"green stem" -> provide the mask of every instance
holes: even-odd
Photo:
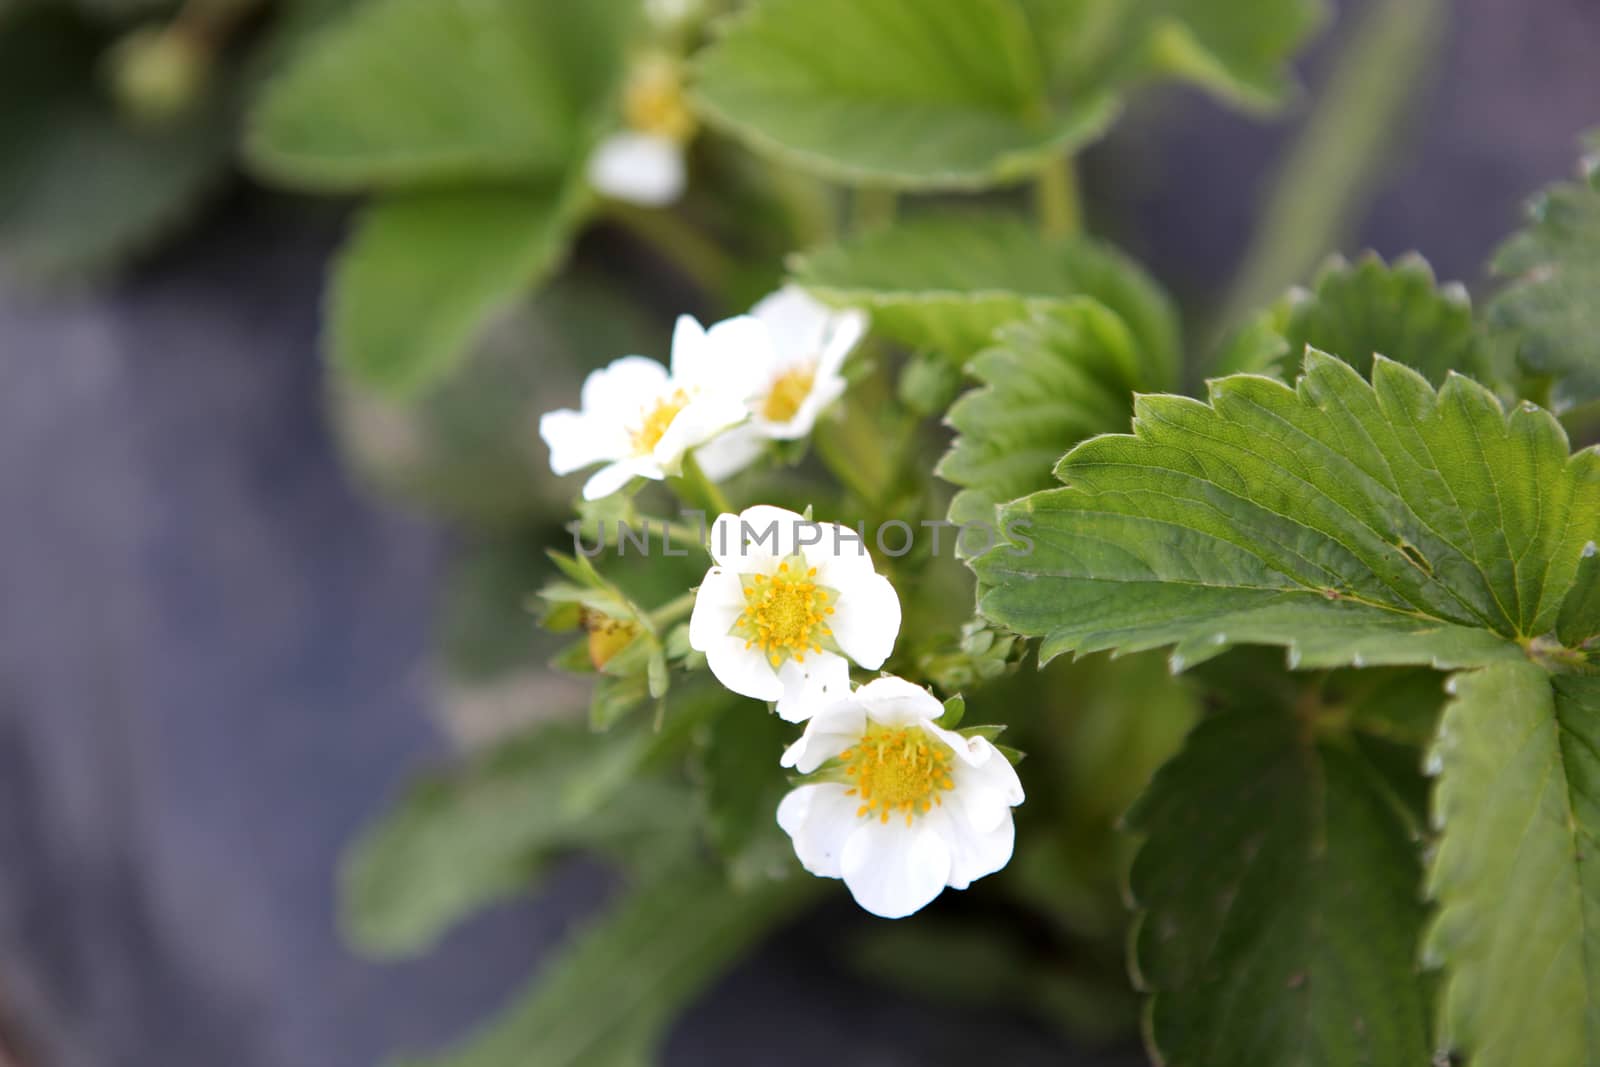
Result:
[[[1365,211],[1390,160],[1393,143],[1417,98],[1416,89],[1436,53],[1447,17],[1446,0],[1372,0],[1340,49],[1328,82],[1279,170],[1258,227],[1211,334],[1211,345],[1290,285],[1306,277],[1318,261],[1336,249],[1342,237]]]
[[[731,505],[720,487],[705,475],[691,451],[684,456],[681,475],[676,478],[669,479],[669,484],[685,503],[693,507],[702,508],[707,511],[707,523],[711,522],[720,514],[733,512]]]
[[[650,613],[650,621],[658,630],[690,614],[696,600],[696,592],[692,590],[673,599]]]
[[[879,492],[864,475],[859,461],[848,450],[841,447],[840,434],[823,431],[813,435],[813,444],[819,457],[830,472],[851,492],[868,504],[877,503]]]
[[[669,210],[650,209],[610,199],[601,201],[601,209],[608,218],[625,228],[683,270],[702,291],[719,298],[725,293],[727,285],[737,274],[737,264],[721,247],[677,214]]]
[[[1082,206],[1075,164],[1070,156],[1059,156],[1037,174],[1035,186],[1036,208],[1041,232],[1047,237],[1060,238],[1076,234],[1082,231]]]
[[[869,186],[857,186],[852,193],[851,227],[856,233],[885,228],[894,221],[897,211],[897,194],[891,189]]]
[[[777,164],[769,164],[767,171],[772,189],[783,205],[797,247],[802,248],[832,242],[837,236],[838,224],[835,192],[819,179]]]

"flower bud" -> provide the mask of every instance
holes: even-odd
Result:
[[[208,51],[186,35],[169,29],[146,27],[132,32],[120,40],[109,52],[106,60],[111,88],[119,109],[133,121],[148,125],[159,125],[171,122],[190,112],[200,100],[211,73],[212,58]]]
[[[588,635],[588,645],[590,660],[595,670],[602,670],[611,659],[632,643],[639,633],[640,627],[635,621],[612,618],[598,612],[586,611],[581,622]]]

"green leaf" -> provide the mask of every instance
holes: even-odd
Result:
[[[1093,438],[1065,456],[1056,473],[1070,487],[1039,492],[1002,510],[1007,529],[1028,522],[1027,541],[1001,546],[976,561],[982,613],[1021,634],[1045,636],[1041,657],[1114,648],[1124,652],[1175,644],[1174,668],[1202,661],[1236,644],[1287,645],[1291,664],[1306,667],[1391,664],[1462,666],[1523,657],[1522,644],[1550,632],[1600,519],[1600,451],[1570,454],[1565,434],[1551,414],[1526,403],[1507,413],[1493,395],[1468,379],[1452,375],[1437,393],[1418,373],[1380,357],[1370,384],[1335,358],[1312,351],[1295,389],[1264,377],[1238,375],[1211,382],[1209,404],[1172,395],[1138,399],[1133,434]]]
[[[1280,104],[1294,85],[1287,63],[1325,20],[1328,8],[1321,0],[1152,0],[1143,7],[1147,35],[1145,61],[1153,71],[1188,80],[1230,103],[1257,111]]]
[[[735,888],[748,888],[770,879],[789,877],[798,872],[791,841],[776,823],[777,806],[789,789],[787,773],[778,765],[784,749],[798,737],[798,730],[749,701],[734,701],[702,735],[698,763],[703,783],[702,796],[710,839],[727,864],[728,876]]]
[[[633,5],[622,0],[587,0],[583,3],[528,3],[517,0],[371,0],[315,38],[268,86],[251,120],[246,142],[246,156],[260,173],[290,185],[322,191],[559,176],[581,155],[596,111],[608,100],[621,70],[621,51]]]
[[[460,918],[499,898],[531,888],[543,864],[556,852],[577,847],[609,847],[628,852],[630,841],[658,848],[670,840],[685,848],[692,835],[687,796],[661,782],[636,778],[598,809],[573,803],[572,790],[627,740],[611,735],[600,737],[568,725],[550,725],[498,745],[450,774],[425,778],[347,855],[342,874],[344,929],[359,948],[378,957],[419,954]]]
[[[594,731],[607,731],[650,698],[648,678],[643,671],[621,676],[605,676],[597,678],[593,687],[589,711],[589,724]]]
[[[330,292],[329,351],[335,365],[359,384],[394,395],[411,396],[449,374],[458,365],[487,319],[539,282],[563,253],[573,214],[571,196],[553,186],[534,189],[401,194],[383,198],[366,209],[335,263]]]
[[[748,892],[731,892],[717,869],[681,864],[635,886],[571,940],[509,1011],[451,1054],[411,1062],[414,1067],[640,1067],[654,1061],[654,1052],[676,1016],[757,940],[797,912],[815,890],[812,878],[767,884]]]
[[[485,328],[448,379],[418,396],[397,397],[343,375],[333,377],[330,408],[345,459],[371,486],[432,514],[500,530],[544,521],[563,508],[572,491],[549,471],[548,454],[532,429],[559,390],[576,397],[583,370],[622,353],[640,351],[664,334],[609,279],[568,272]]]
[[[1593,676],[1550,676],[1530,663],[1504,663],[1453,677],[1454,701],[1447,707],[1429,767],[1438,773],[1432,814],[1441,836],[1428,878],[1428,891],[1440,907],[1424,944],[1425,961],[1448,968],[1442,992],[1441,1026],[1445,1046],[1464,1051],[1473,1067],[1519,1067],[1524,1064],[1600,1065],[1600,869],[1594,861],[1600,829],[1600,680]]]
[[[1281,104],[1295,84],[1287,64],[1325,19],[1328,6],[1320,0],[1141,0],[1023,0],[1055,85],[1073,87],[1099,84],[1119,87],[1153,75],[1187,79],[1233,105],[1260,111]]]
[[[1456,282],[1439,287],[1427,262],[1411,253],[1388,265],[1375,253],[1366,253],[1353,265],[1335,255],[1319,271],[1310,290],[1296,288],[1238,332],[1217,360],[1219,373],[1256,372],[1279,376],[1285,361],[1297,368],[1307,346],[1339,356],[1364,376],[1370,376],[1373,356],[1379,354],[1412,367],[1438,386],[1452,370],[1489,382],[1493,373],[1488,345],[1475,322],[1466,290]]]
[[[187,221],[225,177],[230,146],[233,86],[216,86],[196,113],[160,126],[140,126],[122,116],[104,89],[98,72],[103,40],[55,12],[24,12],[0,25],[0,99],[16,103],[0,112],[0,261],[21,274],[48,278],[105,271],[148,249]]]
[[[1585,158],[1580,181],[1552,186],[1529,203],[1529,225],[1499,248],[1492,262],[1493,272],[1512,281],[1488,306],[1489,322],[1511,335],[1519,362],[1528,374],[1554,379],[1553,397],[1559,405],[1577,404],[1600,398],[1600,313],[1593,296],[1600,287],[1600,133],[1589,134],[1588,142],[1595,154]]]
[[[1370,376],[1375,353],[1412,367],[1438,386],[1452,370],[1486,381],[1490,367],[1486,345],[1475,324],[1467,292],[1458,282],[1439,287],[1427,262],[1415,254],[1402,257],[1391,266],[1371,252],[1352,265],[1335,256],[1318,274],[1311,292],[1292,294],[1283,334],[1290,358],[1298,360],[1308,346],[1339,356],[1364,376]]]
[[[936,468],[937,475],[963,488],[949,509],[951,521],[995,523],[995,505],[1054,484],[1049,472],[1064,453],[1086,437],[1128,426],[1133,393],[1149,387],[1139,362],[1136,340],[1119,317],[1089,298],[1079,298],[998,328],[995,344],[976,355],[967,370],[983,384],[958,399],[945,418],[958,435]]]
[[[1065,152],[1099,135],[1113,118],[1114,101],[1103,93],[1087,93],[1058,108],[1052,107],[1026,19],[1014,0],[765,0],[724,25],[725,33],[698,58],[697,100],[707,117],[760,152],[826,177],[863,184],[916,189],[969,189],[1023,177]]]
[[[911,220],[797,258],[791,267],[796,281],[828,303],[864,307],[872,313],[874,329],[913,348],[933,348],[961,361],[988,344],[996,327],[1075,296],[1090,296],[1121,316],[1136,339],[1138,357],[1154,387],[1175,384],[1178,353],[1176,316],[1164,293],[1138,266],[1111,248],[1083,238],[1048,242],[1015,217],[951,212]]]
[[[1600,555],[1595,540],[1590,540],[1583,548],[1581,561],[1575,581],[1564,602],[1557,623],[1557,637],[1561,644],[1574,649],[1588,641],[1592,645],[1594,635],[1600,634]]]
[[[1153,996],[1146,1017],[1146,1035],[1159,1062],[1196,1067],[1308,1063],[1339,1067],[1426,1064],[1431,1052],[1426,988],[1415,967],[1415,948],[1426,912],[1418,898],[1420,810],[1408,810],[1398,798],[1411,790],[1391,784],[1381,769],[1345,736],[1326,736],[1280,705],[1225,710],[1201,722],[1128,815],[1129,828],[1146,836],[1128,880],[1140,914],[1130,943],[1136,982]]]

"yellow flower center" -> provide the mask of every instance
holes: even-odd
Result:
[[[859,795],[861,803],[856,816],[869,818],[876,814],[886,824],[892,812],[903,812],[908,826],[912,824],[914,815],[927,813],[936,805],[942,805],[940,792],[952,789],[954,784],[950,771],[951,749],[918,725],[894,727],[871,724],[855,745],[840,754],[845,774],[854,785],[846,795]]]
[[[836,592],[815,582],[817,570],[806,566],[803,556],[794,555],[781,562],[775,573],[741,576],[746,606],[736,621],[732,632],[746,638],[746,648],[759,647],[774,666],[780,665],[788,655],[803,663],[807,652],[821,651],[823,640],[833,634],[825,620],[834,613],[833,602],[837,597]]]
[[[642,411],[640,425],[630,433],[635,454],[649,454],[659,442],[674,419],[689,402],[689,397],[684,390],[680,389],[667,396],[659,398],[653,406]]]
[[[663,57],[652,57],[636,64],[629,76],[623,95],[623,113],[626,124],[635,131],[666,138],[681,144],[687,142],[695,132],[696,121],[687,103],[678,66],[673,60]]]
[[[795,417],[805,399],[811,392],[815,376],[815,365],[807,361],[784,372],[775,378],[766,398],[762,412],[764,418],[773,423],[786,423]]]

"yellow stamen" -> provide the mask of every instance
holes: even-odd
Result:
[[[659,442],[672,422],[688,403],[690,398],[684,390],[680,389],[667,396],[659,398],[652,407],[642,410],[639,426],[631,432],[631,440],[635,453],[641,455],[649,454]]]
[[[919,725],[893,727],[870,724],[859,743],[840,754],[846,776],[864,801],[857,812],[857,817],[870,817],[875,814],[886,824],[892,811],[902,813],[910,826],[915,815],[924,814],[943,803],[938,792],[952,789],[951,762],[953,754],[949,747]]]
[[[623,95],[623,114],[625,123],[635,131],[665,138],[681,144],[687,142],[695,133],[696,121],[685,96],[681,70],[676,62],[665,56],[652,56],[636,63],[630,73]]]
[[[780,666],[785,658],[792,657],[802,664],[808,654],[822,651],[823,621],[836,592],[813,581],[817,572],[811,568],[803,578],[791,573],[790,560],[781,561],[775,574],[749,576],[744,585],[745,606],[735,623],[732,632],[747,639],[747,646],[759,647],[774,667]],[[797,562],[794,572],[801,570]]]
[[[762,415],[766,420],[776,423],[787,423],[795,417],[804,401],[811,393],[815,376],[815,364],[807,362],[784,371],[774,379],[762,407]]]

